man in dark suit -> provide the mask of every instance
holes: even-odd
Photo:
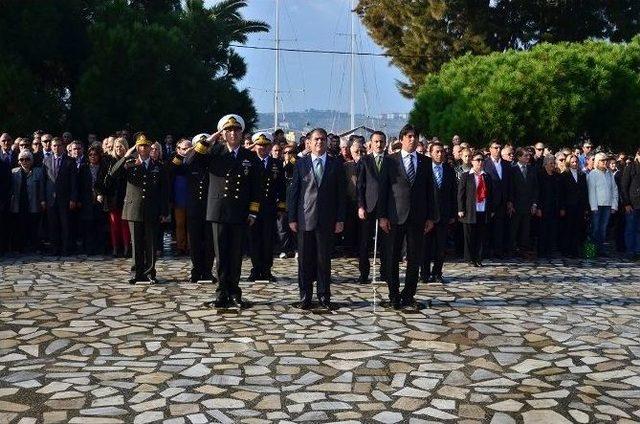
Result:
[[[207,164],[200,161],[194,161],[188,164],[184,162],[185,157],[198,142],[209,139],[210,134],[202,133],[193,137],[191,144],[186,139],[176,144],[176,153],[169,165],[171,172],[175,175],[186,175],[187,179],[186,207],[187,223],[187,229],[192,267],[189,280],[192,284],[202,281],[218,282],[212,273],[215,256],[214,252],[212,227],[206,218],[209,175]]]
[[[538,200],[538,169],[529,164],[531,155],[527,149],[521,147],[517,149],[516,154],[517,163],[511,167],[511,181],[508,200],[513,206],[514,211],[511,217],[510,230],[510,253],[513,254],[518,252],[522,253],[530,248],[529,240],[530,238],[530,225],[532,215],[536,213]]]
[[[389,290],[390,306],[397,310],[403,306],[419,310],[420,306],[415,300],[420,265],[423,259],[424,234],[431,230],[433,226],[430,200],[432,183],[429,179],[427,157],[415,153],[419,135],[413,126],[405,125],[400,132],[399,136],[402,147],[400,151],[389,155],[382,173],[380,188],[379,217],[380,228],[387,234],[387,282]],[[404,288],[400,293],[399,286],[399,264],[402,258],[402,245],[405,238],[407,242],[407,264]]]
[[[500,258],[506,253],[505,249],[508,244],[508,237],[509,233],[507,225],[507,217],[513,214],[513,205],[508,200],[511,165],[502,159],[501,152],[502,145],[495,139],[491,141],[489,148],[489,157],[485,158],[484,170],[492,180],[493,195],[495,208],[493,218],[491,218],[488,230],[489,234],[488,240],[494,257]]]
[[[156,236],[160,223],[168,221],[168,203],[169,191],[167,185],[167,179],[164,169],[160,163],[151,159],[150,154],[152,143],[143,132],[135,134],[135,148],[138,152],[135,157],[131,155],[132,149],[122,158],[116,162],[110,170],[110,175],[116,179],[120,173],[126,173],[127,185],[122,215],[122,219],[128,221],[132,237],[134,274],[128,283],[134,284],[138,281],[148,281],[152,284],[157,283],[155,266]]]
[[[12,177],[10,165],[0,159],[0,255],[10,250],[11,230],[9,223],[10,221],[10,211],[9,204],[11,189],[11,179]]]
[[[250,252],[252,264],[252,268],[249,281],[261,280],[276,281],[271,271],[273,265],[274,245],[274,239],[276,235],[276,223],[278,216],[286,212],[286,190],[284,173],[281,160],[271,157],[270,152],[272,141],[272,136],[265,132],[257,132],[252,137],[252,141],[255,147],[255,151],[262,169],[260,185],[260,209],[257,215],[255,224],[250,227]]]
[[[581,254],[580,250],[586,234],[586,217],[589,211],[588,190],[586,176],[580,169],[579,160],[576,155],[570,155],[566,158],[567,164],[567,168],[560,176],[560,214],[562,223],[560,229],[560,247],[562,255],[568,257],[577,257]]]
[[[209,185],[207,207],[207,221],[211,222],[215,254],[218,259],[218,285],[216,291],[216,299],[213,303],[214,307],[223,309],[231,306],[241,309],[249,308],[252,304],[243,299],[239,283],[241,272],[243,246],[248,225],[253,225],[260,207],[259,198],[261,168],[255,154],[242,146],[245,124],[243,119],[237,115],[229,114],[220,119],[217,126],[218,131],[206,140],[200,140],[184,160],[188,164],[197,162],[207,167],[209,174]]]
[[[300,293],[300,303],[295,306],[305,310],[312,308],[313,281],[317,279],[317,293],[320,306],[328,310],[332,310],[330,286],[331,258],[333,236],[343,231],[345,215],[345,191],[346,179],[341,161],[327,154],[327,133],[322,127],[311,131],[307,135],[310,154],[299,159],[295,165],[293,177],[287,191],[287,205],[289,225],[292,231],[298,235],[298,278]]]
[[[64,256],[69,253],[70,245],[70,225],[69,218],[71,210],[75,209],[78,198],[77,181],[77,171],[75,161],[67,156],[64,152],[64,147],[61,140],[56,137],[51,141],[53,155],[43,158],[45,178],[45,187],[47,207],[47,218],[49,226],[49,238],[51,245],[51,250],[54,255],[60,254]]]
[[[377,223],[380,197],[380,180],[383,168],[385,168],[386,135],[380,131],[374,131],[370,137],[369,146],[371,153],[362,157],[357,183],[358,217],[360,221],[359,257],[359,283],[367,283],[370,271],[369,250],[372,243],[372,237],[375,233]],[[378,243],[380,254],[380,276],[383,281],[387,281],[386,274],[386,261],[384,255],[384,234],[381,230],[378,234]]]
[[[444,162],[445,154],[443,145],[439,142],[431,143],[429,152],[431,158],[428,162],[427,171],[427,180],[432,182],[431,192],[434,228],[425,235],[425,248],[424,261],[422,265],[422,277],[426,282],[445,283],[442,274],[447,238],[448,227],[455,222],[457,207],[456,199],[457,193],[457,184],[455,171],[448,163]]]

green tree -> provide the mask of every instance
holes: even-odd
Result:
[[[408,82],[397,81],[400,91],[408,97],[413,97],[429,73],[437,72],[448,61],[468,53],[480,55],[512,49],[527,49],[540,42],[582,41],[591,38],[607,39],[611,41],[628,41],[640,31],[640,3],[636,0],[620,0],[605,2],[600,0],[562,1],[540,0],[410,0],[359,0],[357,10],[373,39],[386,50],[394,64],[400,68],[408,78]]]
[[[476,144],[485,143],[494,138],[525,144],[540,140],[556,146],[572,144],[586,131],[598,142],[617,148],[631,147],[637,143],[636,136],[640,127],[640,35],[627,44],[591,41],[579,43],[540,44],[525,52],[511,50],[479,57],[468,54],[445,65],[439,73],[429,75],[419,92],[411,116],[411,121],[425,132],[447,138],[457,133]]]
[[[56,131],[67,129],[83,134],[90,132],[106,134],[125,127],[135,130],[144,129],[158,137],[166,133],[185,135],[213,127],[222,114],[232,112],[244,115],[250,127],[255,122],[256,114],[248,92],[238,90],[235,83],[246,74],[246,65],[243,59],[229,47],[231,43],[245,43],[248,34],[268,30],[268,25],[259,21],[245,20],[240,13],[247,3],[242,0],[226,0],[206,8],[202,0],[107,0],[8,0],[0,4],[0,53],[10,65],[0,71],[0,128],[24,134],[38,128]]]

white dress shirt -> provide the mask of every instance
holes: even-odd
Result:
[[[401,155],[404,166],[408,176],[408,172],[409,168],[408,165],[408,161],[405,157],[410,156],[413,165],[414,173],[414,175],[417,171],[417,155],[415,151],[410,153],[403,150],[401,150]]]

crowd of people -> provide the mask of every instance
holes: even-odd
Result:
[[[485,258],[538,257],[579,257],[585,255],[585,245],[592,244],[596,256],[613,255],[604,245],[611,238],[616,251],[634,261],[640,257],[640,148],[633,157],[602,151],[586,139],[579,145],[553,150],[542,142],[520,147],[494,140],[484,147],[453,137],[450,143],[422,137],[415,128],[407,124],[396,139],[377,130],[366,137],[355,135],[341,138],[322,129],[312,130],[296,142],[287,141],[282,130],[244,135],[244,120],[235,114],[221,118],[216,133],[175,140],[169,135],[160,143],[143,133],[119,132],[99,142],[92,133],[82,142],[66,132],[59,137],[41,131],[14,140],[7,132],[0,135],[0,254],[104,255],[133,258],[132,281],[155,280],[155,258],[163,254],[164,234],[171,234],[175,255],[190,255],[193,266],[190,281],[220,281],[215,306],[247,307],[237,285],[243,253],[251,257],[252,268],[249,280],[276,280],[272,273],[273,257],[297,257],[302,309],[310,308],[312,283],[317,280],[320,305],[330,307],[330,260],[332,255],[354,256],[359,259],[359,283],[370,282],[371,252],[376,237],[381,262],[379,280],[388,282],[391,307],[414,307],[417,281],[443,283],[444,257],[459,257],[479,268]],[[399,262],[406,261],[405,288],[399,291]]]

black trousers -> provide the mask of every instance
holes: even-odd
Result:
[[[82,219],[82,230],[83,238],[82,242],[85,253],[89,255],[95,255],[104,253],[106,246],[106,235],[107,219],[106,214],[100,213],[92,219]]]
[[[544,215],[540,220],[540,228],[538,242],[538,257],[548,257],[556,251],[558,235],[559,220],[558,211],[552,211]]]
[[[30,252],[38,247],[38,225],[41,213],[20,212],[22,213],[13,214],[13,220],[5,222],[5,226],[11,222],[13,222],[13,229],[15,236],[13,246],[14,250],[21,252]]]
[[[476,212],[476,218],[478,223],[471,224],[467,223],[463,223],[465,245],[464,252],[464,258],[468,261],[481,262],[483,257],[483,241],[485,238],[487,230],[487,225],[485,222],[484,212]]]
[[[215,256],[214,251],[212,226],[206,219],[204,211],[198,215],[197,214],[187,215],[187,230],[190,247],[190,256],[192,264],[191,277],[198,280],[211,280],[213,275],[212,271]]]
[[[243,254],[243,244],[246,232],[246,224],[236,224],[212,222],[213,240],[215,255],[218,259],[217,274],[218,272],[218,285],[216,290],[217,300],[225,300],[231,297],[239,298],[242,294],[239,284],[240,279]]]
[[[519,212],[514,213],[511,218],[510,229],[510,244],[509,249],[511,253],[515,252],[516,248],[525,249],[529,249],[530,235],[531,215],[528,211],[523,213]]]
[[[296,236],[292,232],[288,224],[288,215],[285,213],[278,216],[277,221],[277,230],[279,242],[280,243],[279,247],[281,252],[288,253],[293,253],[296,249]]]
[[[561,219],[560,230],[560,248],[563,256],[580,256],[586,233],[585,211],[582,208],[574,206],[566,207],[566,213],[564,219]]]
[[[376,233],[377,221],[375,211],[368,215],[365,220],[358,220],[359,226],[359,245],[358,249],[359,265],[360,279],[367,280],[369,276],[371,267],[369,259],[370,255],[369,253],[374,245],[374,238]],[[387,281],[386,272],[387,262],[385,258],[386,246],[386,233],[378,228],[378,239],[377,243],[378,251],[378,256],[380,259],[379,277],[378,281]]]
[[[250,243],[249,249],[252,263],[252,271],[257,277],[266,278],[271,274],[271,269],[273,265],[274,241],[276,226],[276,214],[259,214],[255,222],[249,229]]]
[[[436,223],[431,231],[425,235],[424,258],[421,271],[421,275],[424,280],[431,276],[437,277],[441,277],[444,262],[447,239],[448,228],[448,224],[446,221]]]
[[[56,200],[48,210],[47,213],[49,229],[49,237],[52,249],[55,253],[68,254],[70,249],[69,216],[69,201],[64,201]]]
[[[156,274],[155,263],[156,237],[159,220],[150,219],[142,222],[128,221],[132,242],[132,247],[133,253],[132,257],[134,264],[134,274],[135,278],[140,279],[147,277],[155,278]]]
[[[387,283],[389,290],[389,297],[392,302],[397,300],[410,301],[414,299],[417,289],[417,285],[419,273],[419,268],[423,261],[424,231],[424,224],[416,224],[407,223],[400,225],[392,224],[387,239],[387,268],[388,274]],[[399,289],[399,265],[402,258],[402,248],[406,237],[406,254],[407,260],[405,282],[402,292]]]
[[[317,281],[317,295],[319,300],[324,300],[329,301],[331,296],[330,287],[331,257],[334,237],[333,228],[329,229],[325,228],[317,228],[312,231],[298,231],[298,279],[300,294],[300,300],[303,302],[311,301],[313,293],[313,281]]]
[[[489,236],[488,240],[492,255],[497,256],[503,256],[506,252],[506,247],[508,244],[509,236],[509,231],[507,217],[505,211],[501,211],[501,213],[497,214],[490,220],[489,229]]]

